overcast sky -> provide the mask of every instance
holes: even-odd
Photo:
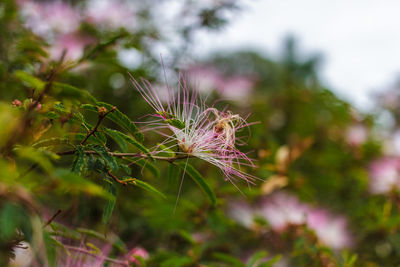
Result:
[[[341,97],[354,103],[364,109],[368,107],[371,92],[384,89],[394,82],[396,76],[400,76],[400,4],[399,0],[301,0],[247,0],[242,2],[245,8],[223,31],[216,34],[203,34],[199,36],[196,51],[201,54],[206,54],[214,50],[220,50],[226,48],[252,47],[265,52],[269,55],[277,54],[283,39],[287,34],[292,33],[298,38],[300,49],[305,52],[321,52],[324,57],[324,63],[322,71],[322,77],[327,85],[334,89]]]

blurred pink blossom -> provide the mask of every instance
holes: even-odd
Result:
[[[129,252],[126,257],[129,262],[133,262],[133,263],[137,264],[141,263],[135,258],[138,257],[139,257],[145,260],[149,258],[149,255],[147,251],[143,248],[139,247],[135,247],[130,251]]]
[[[244,102],[248,100],[251,93],[253,89],[254,83],[254,81],[248,77],[244,76],[233,76],[220,80],[218,87],[219,92],[223,97],[227,99],[232,100],[239,102]]]
[[[386,193],[394,189],[400,189],[400,158],[396,157],[384,157],[377,160],[372,163],[371,164],[369,169],[370,173],[370,177],[369,186],[370,192],[374,194],[379,194]]]
[[[250,77],[242,75],[224,76],[216,68],[205,66],[197,65],[199,66],[194,66],[189,69],[189,78],[191,83],[195,85],[198,89],[200,93],[207,95],[213,92],[217,92],[221,96],[228,100],[232,100],[241,103],[246,102],[249,98],[253,89],[254,85],[254,80]]]
[[[294,196],[287,194],[283,192],[278,192],[269,197],[261,203],[260,215],[266,219],[275,231],[281,231],[290,225],[300,225],[306,223],[306,217],[309,210],[308,206],[302,203]]]
[[[217,90],[219,83],[222,78],[219,73],[218,70],[212,67],[204,66],[194,66],[189,69],[189,80],[191,84],[195,86],[201,94],[206,95],[207,95],[216,90]]]
[[[22,106],[22,102],[20,100],[16,99],[14,100],[13,100],[11,104],[15,107],[18,107]]]
[[[358,146],[362,144],[366,141],[368,137],[368,133],[366,128],[364,125],[360,124],[356,124],[349,127],[346,132],[346,142],[353,146]]]
[[[327,210],[320,208],[313,208],[309,205],[300,201],[297,197],[281,191],[273,194],[267,197],[260,202],[258,206],[252,207],[244,202],[233,202],[229,207],[227,215],[245,227],[251,228],[253,224],[255,216],[260,216],[266,219],[272,229],[277,232],[283,232],[290,226],[299,226],[303,225],[314,231],[319,241],[325,245],[335,249],[340,249],[352,246],[352,236],[348,229],[348,224],[345,216],[337,216],[332,214]]]
[[[397,130],[393,132],[392,131],[384,132],[380,138],[383,140],[383,151],[385,155],[390,156],[400,156],[400,131],[398,130]]]
[[[60,1],[37,2],[35,1],[19,1],[22,16],[25,18],[26,26],[31,29],[35,33],[46,38],[52,38],[54,34],[64,34],[76,31],[80,25],[81,21],[79,12],[70,5],[64,2]]]
[[[320,241],[324,244],[335,249],[339,249],[351,246],[352,242],[351,235],[348,230],[347,221],[345,217],[341,216],[335,216],[331,214],[327,211],[322,209],[314,209],[309,211],[307,215],[307,226],[314,231]]]
[[[95,41],[92,38],[75,33],[70,33],[72,34],[67,34],[58,36],[54,43],[50,48],[49,52],[50,54],[50,58],[57,61],[61,58],[63,52],[66,52],[65,56],[65,60],[69,60],[74,61],[80,59],[83,55],[85,47]]]
[[[228,216],[243,226],[247,228],[251,228],[254,222],[254,218],[256,214],[255,210],[250,206],[247,203],[243,202],[235,201],[237,202],[233,202],[229,205]]]
[[[87,4],[85,15],[88,22],[93,24],[104,29],[108,29],[115,30],[120,28],[124,28],[128,30],[133,30],[136,26],[135,17],[135,13],[128,1],[116,0],[90,0]]]

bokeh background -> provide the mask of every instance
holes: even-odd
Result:
[[[400,69],[399,34],[396,28],[398,3],[394,1],[336,1],[332,3],[311,0],[297,1],[245,1],[225,0],[183,1],[163,0],[133,1],[114,0],[64,1],[3,0],[0,4],[0,144],[2,153],[0,165],[0,221],[1,263],[17,266],[84,266],[98,264],[109,266],[296,266],[395,266],[400,264],[400,200],[398,192],[400,185],[400,94],[397,74]],[[187,177],[179,193],[182,173],[166,162],[138,162],[128,168],[132,176],[140,178],[167,197],[163,198],[137,187],[117,185],[108,188],[100,173],[90,172],[75,184],[67,174],[72,157],[59,159],[47,153],[41,159],[27,148],[45,138],[64,137],[80,128],[67,123],[71,118],[50,114],[60,102],[68,109],[86,102],[72,91],[63,91],[67,85],[88,92],[99,100],[115,106],[135,122],[145,122],[151,110],[132,85],[128,74],[147,79],[162,92],[166,80],[176,87],[179,71],[189,74],[187,79],[209,103],[242,115],[252,125],[237,134],[241,141],[239,148],[253,159],[258,168],[243,167],[245,171],[259,178],[253,186],[241,181],[229,183],[218,169],[196,159],[190,160],[216,195],[217,203],[214,207],[201,189]],[[37,119],[18,133],[16,108],[33,102],[38,79],[46,81],[52,68],[59,68],[56,79],[59,88],[41,101]],[[114,193],[115,198],[110,212],[110,202],[100,197],[98,191],[85,186],[87,180]],[[149,148],[162,139],[156,133],[144,132],[144,144]],[[55,121],[53,128],[41,125],[42,117]],[[26,148],[14,157],[10,144]],[[109,141],[106,146],[112,150],[118,149],[118,142]],[[96,123],[96,116],[84,113],[89,122]],[[31,171],[32,163],[41,167]],[[103,222],[108,209],[108,221]],[[88,163],[89,169],[97,163]]]

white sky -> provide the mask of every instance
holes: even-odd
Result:
[[[284,37],[290,33],[294,34],[299,42],[300,50],[307,53],[318,52],[322,53],[324,57],[324,63],[322,71],[322,77],[327,85],[334,89],[341,97],[354,103],[359,107],[364,109],[369,107],[371,96],[371,91],[378,91],[388,87],[400,73],[400,0],[275,0],[244,0],[244,10],[238,14],[222,32],[202,34],[198,37],[196,52],[202,54],[206,54],[210,51],[246,47],[253,47],[272,56],[278,53]]]

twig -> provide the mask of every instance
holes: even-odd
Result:
[[[126,185],[130,182],[133,182],[134,183],[136,179],[134,178],[127,179],[123,180],[120,180],[119,178],[112,174],[110,170],[107,171],[109,172],[107,172],[109,176],[113,178],[115,181],[124,185]]]
[[[96,132],[102,121],[108,114],[116,110],[116,109],[115,105],[113,108],[107,111],[106,110],[104,107],[101,107],[97,110],[99,111],[99,115],[98,120],[94,128],[90,131],[88,133],[84,139],[82,140],[80,144],[83,145],[89,138],[92,135]]]
[[[162,160],[167,161],[171,163],[176,160],[185,159],[192,157],[194,156],[189,155],[182,155],[171,157],[153,156],[149,156],[145,154],[139,153],[125,153],[113,152],[109,152],[110,155],[116,157],[121,157],[119,158],[126,157],[141,158],[145,158],[150,159],[148,158],[153,158],[157,160]],[[73,155],[75,152],[75,150],[72,150],[68,151],[59,152],[56,154],[60,156],[67,155]],[[88,150],[83,152],[86,154],[99,154],[95,151],[91,150]]]
[[[43,228],[44,228],[50,224],[62,211],[60,208],[44,225]]]
[[[64,245],[65,248],[69,250],[71,250],[88,255],[89,255],[98,259],[99,259],[113,263],[118,264],[125,266],[129,266],[129,263],[126,261],[119,260],[99,255],[94,254],[91,252],[83,248],[76,247],[67,245]]]

